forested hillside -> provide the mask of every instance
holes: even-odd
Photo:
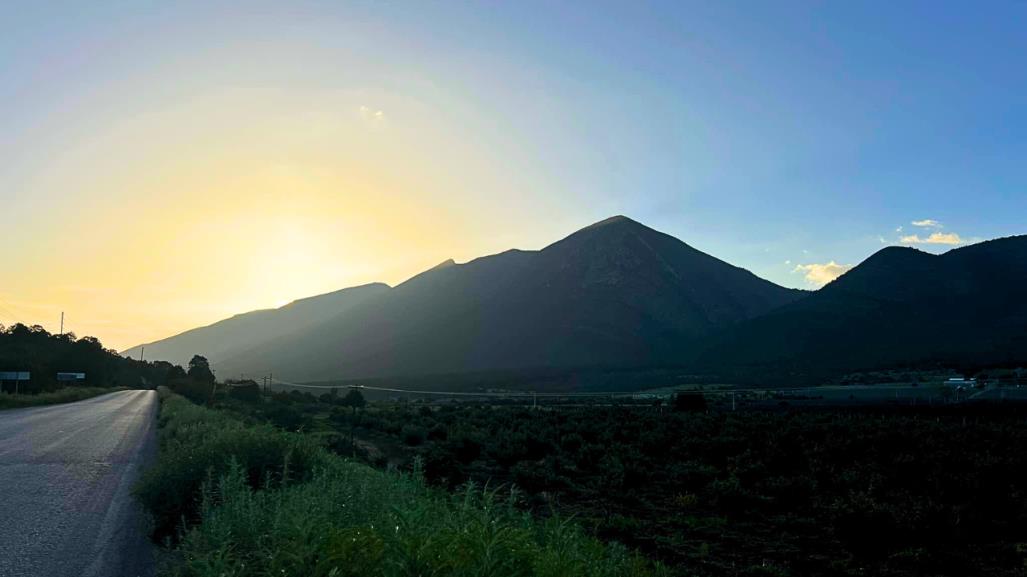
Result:
[[[52,334],[39,325],[30,326],[16,324],[10,327],[0,326],[0,372],[17,371],[30,373],[31,380],[18,383],[18,391],[24,393],[35,393],[54,390],[68,384],[57,381],[57,372],[85,373],[85,380],[72,382],[77,386],[83,385],[109,387],[120,386],[136,388],[157,386],[177,377],[184,377],[185,373],[181,367],[163,361],[145,362],[123,357],[113,350],[105,348],[97,338],[89,336],[78,338],[72,333]],[[4,392],[14,392],[14,383],[9,381],[4,386]]]

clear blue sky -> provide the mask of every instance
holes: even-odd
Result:
[[[96,332],[111,331],[120,344],[134,344],[134,326],[158,326],[158,332],[363,281],[395,282],[447,257],[460,260],[509,247],[538,248],[577,228],[616,213],[627,215],[783,285],[808,287],[807,273],[827,278],[844,268],[810,268],[831,263],[854,265],[885,245],[903,243],[938,252],[966,242],[1027,232],[1027,2],[732,2],[283,3],[153,2],[39,3],[6,7],[0,43],[0,198],[8,222],[0,258],[17,277],[39,277],[41,267],[81,277],[60,255],[96,270],[119,270],[119,284],[95,280],[51,294],[22,281],[0,295],[23,316],[51,315],[78,291],[132,305],[88,312]],[[228,246],[204,227],[214,222],[228,230],[244,221],[281,228],[291,252],[279,256],[286,277],[309,280],[258,286],[245,276],[268,266],[239,243]],[[215,269],[242,282],[174,286],[180,307],[168,305],[165,323],[139,316],[169,268],[200,278]],[[146,237],[148,224],[166,216],[176,195],[192,209],[173,215],[187,245]],[[212,268],[191,270],[198,259],[173,256],[210,245]],[[80,221],[94,209],[121,214],[87,228]],[[263,213],[247,199],[274,197]],[[97,263],[74,250],[88,250],[109,260]],[[167,223],[151,227],[170,239]]]

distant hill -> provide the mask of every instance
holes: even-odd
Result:
[[[162,340],[134,347],[121,353],[138,360],[142,347],[146,348],[145,359],[164,360],[185,366],[194,354],[202,354],[213,360],[228,356],[280,337],[287,336],[328,320],[389,291],[390,286],[380,283],[373,283],[295,301],[277,309],[266,309],[240,314],[205,327],[196,328]]]
[[[703,368],[747,381],[810,384],[844,372],[881,368],[935,364],[955,366],[1012,365],[1027,364],[1027,235],[988,241],[935,255],[911,248],[889,247],[877,252],[852,270],[808,297],[732,327],[703,350],[696,363]]]
[[[271,371],[283,378],[297,381],[560,367],[630,367],[676,363],[702,339],[801,298],[805,292],[781,287],[620,215],[595,224],[539,251],[512,250],[458,265],[450,260],[391,289],[372,284],[367,297],[344,306],[327,295],[305,300],[325,312],[298,328],[279,311],[256,311],[146,346],[148,358],[184,358],[203,351],[222,374]]]

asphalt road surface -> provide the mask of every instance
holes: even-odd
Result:
[[[141,509],[131,494],[132,486],[157,449],[155,440],[157,397],[154,391],[121,391],[70,404],[0,411],[0,577],[128,577],[153,575],[153,550],[147,539]]]

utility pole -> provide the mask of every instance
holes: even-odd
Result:
[[[61,314],[60,329],[60,335],[64,336],[64,313],[62,310]]]
[[[140,362],[142,362],[144,357],[145,347],[144,345],[142,348],[141,346],[140,359],[139,357]]]

